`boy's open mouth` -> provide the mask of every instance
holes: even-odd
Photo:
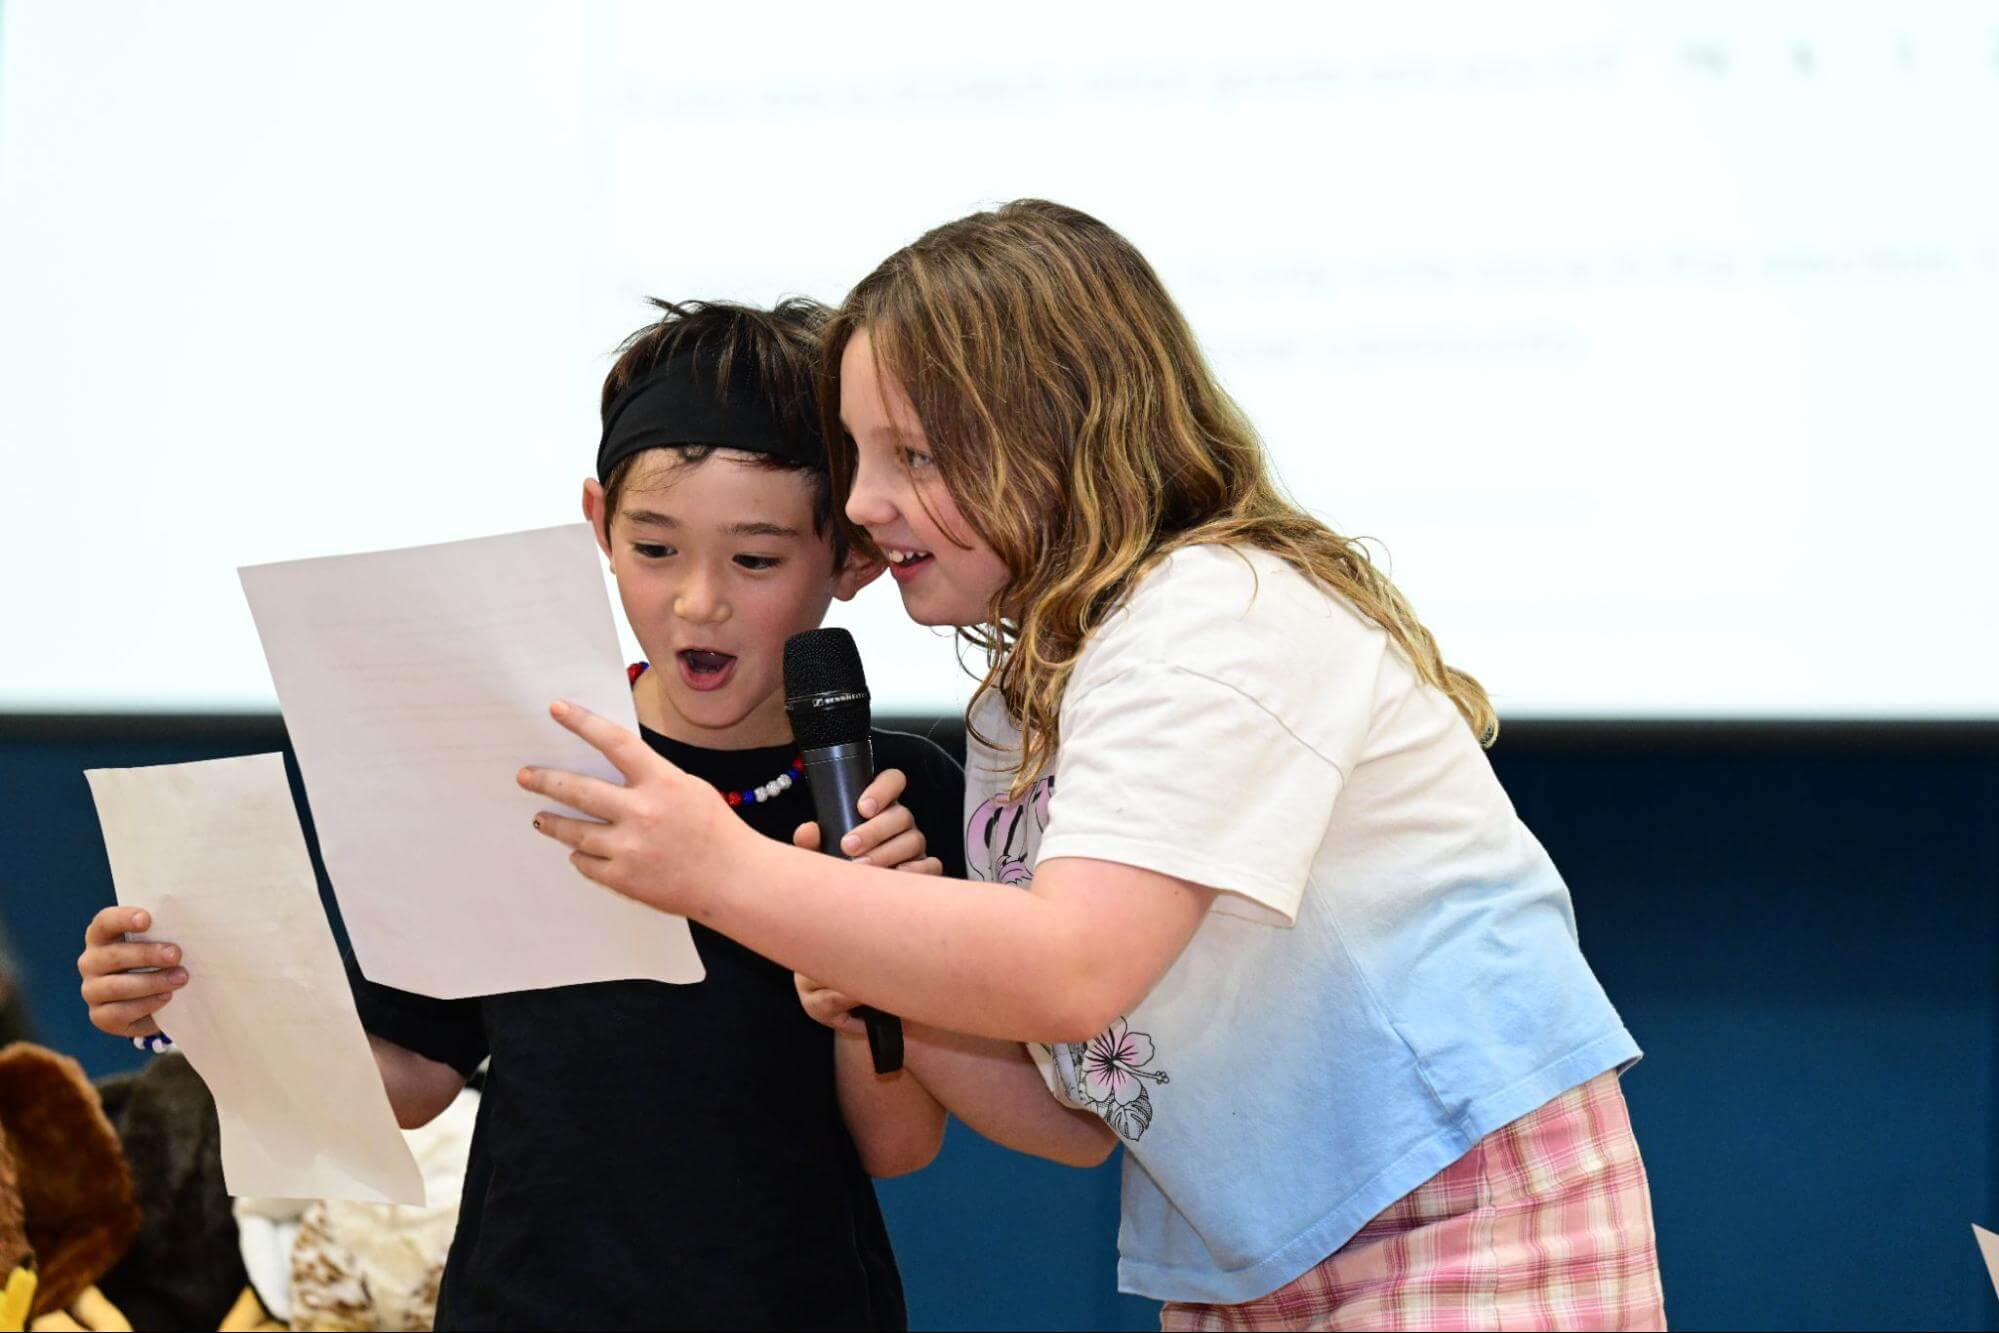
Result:
[[[695,690],[711,690],[720,688],[729,679],[737,659],[734,655],[706,649],[686,649],[675,654],[683,680]]]

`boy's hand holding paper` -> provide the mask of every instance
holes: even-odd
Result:
[[[175,942],[187,964],[188,981],[156,1018],[214,1093],[221,1124],[224,1174],[231,1194],[422,1203],[423,1180],[396,1124],[321,905],[280,754],[266,754],[186,764],[88,772],[120,902],[147,906],[156,938]]]

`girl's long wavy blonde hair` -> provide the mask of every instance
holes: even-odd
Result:
[[[839,365],[848,340],[865,327],[880,371],[908,392],[947,490],[1011,574],[983,623],[958,632],[986,655],[987,667],[971,707],[997,689],[1022,734],[1012,783],[1016,796],[1046,767],[1060,745],[1059,708],[1068,678],[1091,633],[1145,573],[1177,548],[1206,543],[1238,544],[1271,551],[1378,623],[1422,678],[1449,696],[1483,744],[1497,736],[1496,714],[1478,681],[1444,663],[1434,638],[1359,542],[1340,535],[1290,501],[1273,479],[1258,436],[1209,369],[1186,322],[1146,260],[1116,231],[1080,211],[1041,200],[1020,200],[940,226],[890,257],[853,289],[828,326],[822,395],[837,513],[854,480],[854,444],[839,423]],[[871,552],[865,533],[850,528],[849,539]]]

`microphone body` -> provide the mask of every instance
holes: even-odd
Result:
[[[801,749],[816,819],[821,832],[821,849],[844,857],[838,846],[841,839],[863,821],[858,812],[858,800],[875,773],[871,739],[865,736],[859,741]]]
[[[801,754],[823,852],[846,859],[839,843],[862,822],[857,800],[875,775],[870,728],[869,697],[850,633],[840,629],[820,629],[795,635],[787,642],[785,657],[786,707]],[[864,1005],[854,1010],[864,1021],[876,1074],[899,1071],[903,1063],[903,1034],[900,1019]]]

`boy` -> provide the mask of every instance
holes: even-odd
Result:
[[[800,1010],[790,971],[690,922],[708,977],[691,987],[630,980],[440,1002],[369,983],[349,964],[357,1001],[400,1121],[409,1127],[434,1117],[490,1057],[457,1229],[439,1298],[437,1328],[901,1328],[906,1321],[894,1259],[869,1180],[925,1166],[940,1146],[944,1111],[911,1077],[874,1077],[864,1036],[827,1033]],[[813,391],[823,307],[795,299],[768,311],[718,303],[659,304],[664,316],[628,339],[604,384],[597,475],[584,484],[583,507],[615,574],[625,613],[651,664],[632,667],[634,702],[646,741],[678,766],[717,785],[744,820],[770,837],[800,837],[813,815],[783,707],[782,647],[882,571],[846,548],[834,516]],[[876,731],[875,817],[857,833],[870,862],[962,875],[962,772],[929,741]],[[93,925],[84,992],[98,1026],[127,1035],[151,1022],[110,971],[162,961],[113,942],[130,925],[112,908]],[[907,773],[909,806],[895,804]]]

